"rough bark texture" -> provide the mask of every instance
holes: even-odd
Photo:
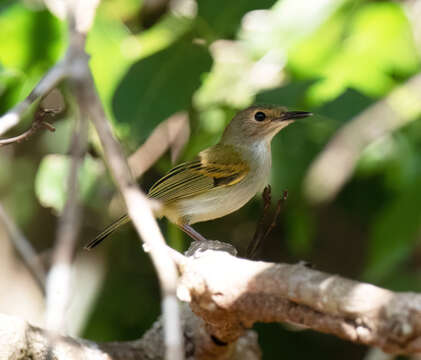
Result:
[[[421,352],[421,295],[410,293],[395,293],[388,290],[310,269],[301,264],[291,265],[253,261],[234,257],[235,251],[230,245],[213,241],[202,243],[193,243],[186,257],[180,256],[179,269],[182,276],[177,295],[191,306],[185,305],[182,311],[183,333],[186,359],[238,359],[253,360],[261,357],[256,334],[248,329],[256,322],[286,322],[300,325],[322,332],[332,334],[350,341],[378,347],[388,352],[406,354]],[[98,344],[85,340],[62,337],[58,340],[52,354],[54,359],[163,359],[165,348],[162,338],[162,324],[160,320],[140,339],[130,342],[118,342]],[[44,359],[48,349],[48,333],[17,318],[0,315],[0,359]]]
[[[395,353],[415,353],[421,351],[421,295],[410,293],[396,293],[365,283],[358,282],[310,269],[301,264],[294,265],[259,262],[236,258],[224,252],[208,250],[187,260],[183,267],[181,284],[179,291],[184,300],[189,301],[193,311],[206,322],[208,332],[223,342],[232,342],[256,322],[287,322],[304,326],[325,333],[329,333],[350,341],[379,347],[388,352]]]
[[[31,325],[19,318],[4,315],[0,315],[0,360],[46,360],[50,354],[50,359],[67,360],[159,360],[164,359],[165,349],[162,333],[163,329],[161,319],[157,321],[149,331],[139,340],[124,342],[96,343],[91,341],[63,336],[56,339],[54,349],[50,349],[49,335],[47,331]],[[183,330],[185,345],[185,359],[195,359],[208,360],[213,359],[228,360],[253,360],[260,359],[261,355],[257,340],[257,334],[252,331],[247,331],[233,344],[222,344],[214,341],[205,330],[203,321],[195,316],[186,305],[183,309]]]

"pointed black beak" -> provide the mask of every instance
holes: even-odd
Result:
[[[282,121],[287,120],[293,120],[303,118],[304,118],[314,115],[310,112],[298,111],[288,111],[290,112],[285,112],[280,120]]]

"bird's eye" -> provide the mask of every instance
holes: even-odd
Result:
[[[254,117],[256,121],[260,121],[258,122],[265,120],[266,116],[265,113],[264,113],[260,111],[258,112],[256,112]]]

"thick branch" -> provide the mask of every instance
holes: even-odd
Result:
[[[55,345],[51,355],[58,360],[63,359],[104,360],[162,360],[165,355],[165,348],[163,340],[163,327],[161,318],[153,326],[141,339],[135,341],[100,343],[64,336],[60,336],[55,339]],[[252,331],[248,331],[235,344],[223,346],[214,342],[204,329],[203,321],[199,319],[185,306],[182,313],[183,323],[183,334],[186,346],[186,360],[228,360],[232,359],[257,360],[261,357],[256,334]],[[47,331],[31,325],[18,318],[0,314],[0,359],[29,360],[45,360],[49,349],[49,343],[50,337]]]
[[[256,342],[256,336],[246,330],[256,322],[286,322],[300,325],[354,342],[378,347],[390,353],[411,354],[421,352],[421,295],[410,293],[397,293],[371,285],[316,271],[301,265],[278,264],[254,261],[237,258],[224,251],[214,250],[220,248],[227,250],[227,244],[210,241],[205,243],[193,243],[188,258],[178,256],[182,280],[178,290],[179,297],[190,303],[190,307],[198,317],[194,316],[187,307],[183,307],[182,315],[186,357],[198,359],[259,359],[260,354]],[[162,359],[164,352],[161,320],[139,340],[130,342],[95,344],[91,342],[64,337],[59,339],[54,350],[56,354],[64,354],[70,348],[85,359],[109,358],[114,359],[146,359]],[[31,354],[34,360],[41,359],[29,352],[45,348],[47,343],[45,331],[30,326],[18,320],[0,316],[0,348],[22,354]],[[248,350],[241,357],[237,357],[241,348]],[[24,345],[18,345],[24,340]]]
[[[182,270],[182,281],[179,292],[185,300],[189,301],[194,313],[205,320],[209,332],[223,342],[232,342],[256,322],[287,322],[302,325],[320,332],[329,333],[350,341],[379,347],[388,352],[409,354],[421,351],[421,295],[410,293],[396,293],[368,284],[350,280],[337,276],[310,269],[302,265],[277,264],[240,259],[223,252],[210,250],[203,252],[207,245],[203,243],[195,256],[188,259]]]

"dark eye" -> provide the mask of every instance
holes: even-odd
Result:
[[[258,112],[256,112],[254,118],[255,116],[255,120],[260,122],[261,121],[265,120],[266,116],[265,113],[264,113],[260,111]]]

